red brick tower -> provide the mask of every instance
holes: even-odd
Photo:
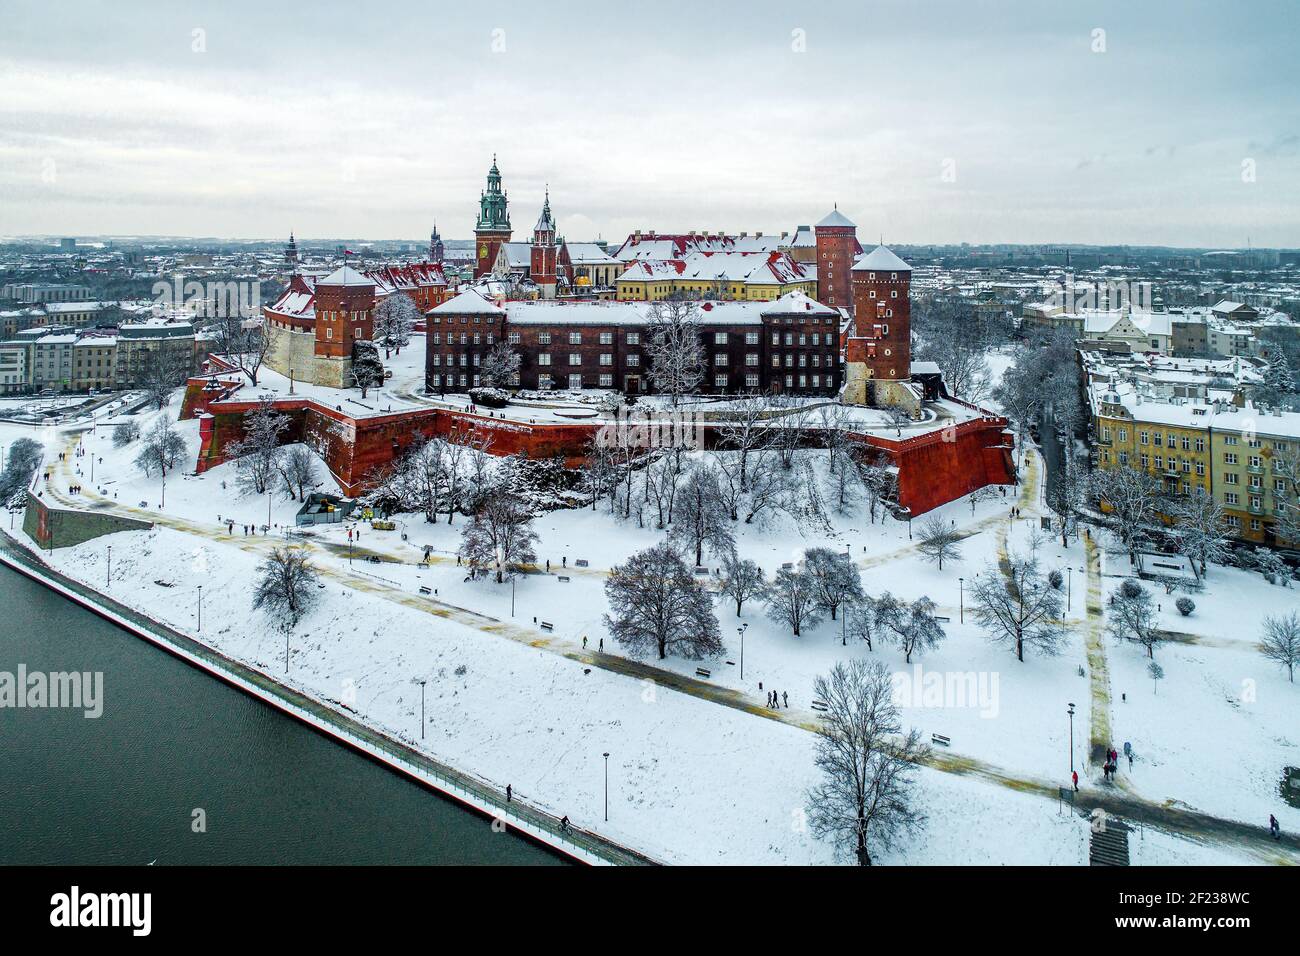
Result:
[[[374,281],[346,265],[317,282],[315,290],[315,352],[316,356],[351,361],[353,341],[360,339],[369,340],[373,337],[373,312],[375,301],[375,286]]]
[[[814,226],[818,285],[818,302],[833,308],[843,308],[852,312],[854,304],[850,278],[854,258],[859,248],[855,235],[856,225],[835,209]]]
[[[508,196],[502,189],[501,175],[494,156],[487,178],[487,186],[480,199],[480,214],[476,222],[476,253],[474,275],[476,279],[493,270],[502,243],[510,241],[512,232],[508,211]]]
[[[872,381],[872,398],[876,404],[907,400],[907,396],[892,386],[910,380],[910,266],[883,245],[857,259],[852,268],[852,286],[854,302],[854,334],[846,344],[846,379],[854,383],[854,401],[866,401],[865,382]]]
[[[556,229],[549,204],[549,190],[547,190],[542,212],[535,226],[530,254],[530,277],[539,287],[542,299],[551,299],[555,297],[557,280],[557,258]]]

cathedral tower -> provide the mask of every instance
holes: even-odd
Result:
[[[549,204],[549,190],[547,190],[542,211],[534,228],[533,240],[530,252],[530,276],[539,287],[542,299],[551,299],[555,297],[557,280],[557,259],[556,228]]]
[[[439,264],[443,263],[445,251],[443,242],[438,232],[435,222],[430,238],[428,258],[430,262]]]
[[[901,404],[911,409],[916,402],[914,393],[900,386],[910,380],[910,289],[911,267],[889,249],[882,245],[854,261],[851,274],[854,305],[853,333],[846,343],[846,401],[878,405]]]
[[[512,233],[508,211],[508,195],[502,190],[500,173],[495,156],[487,177],[487,185],[480,198],[480,213],[475,226],[476,252],[474,279],[479,278],[492,270],[502,243],[510,241]]]
[[[852,313],[854,306],[850,277],[854,258],[858,250],[855,224],[835,209],[814,226],[818,286],[817,297],[819,302],[832,308],[845,309]]]

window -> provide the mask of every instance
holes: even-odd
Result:
[[[601,332],[599,335],[599,344],[606,345],[613,345],[613,332]]]
[[[628,332],[625,339],[627,345],[639,345],[641,340],[640,333],[634,332]]]
[[[715,366],[726,366],[729,360],[726,352],[720,352],[714,354],[714,362]]]
[[[605,388],[612,387],[613,383],[613,378],[612,374],[602,374],[599,375],[599,386]]]
[[[1234,485],[1239,483],[1238,475],[1234,473],[1225,473],[1224,478],[1225,484]]]
[[[570,332],[568,336],[568,341],[570,345],[581,344],[582,338],[582,334],[579,332]]]
[[[715,332],[714,337],[714,345],[726,345],[728,340],[726,332]]]
[[[541,374],[538,378],[539,389],[548,390],[552,388],[553,382],[552,376],[548,374]]]
[[[756,367],[759,363],[759,353],[747,353],[746,355],[745,362],[746,366]]]
[[[747,388],[755,388],[759,387],[760,381],[758,374],[747,374],[745,377],[745,383]]]
[[[1231,465],[1235,465],[1239,462],[1236,453],[1225,453],[1224,458],[1225,464]]]
[[[613,353],[602,353],[599,357],[599,364],[602,366],[612,366],[613,362]]]
[[[626,364],[632,367],[636,367],[640,365],[640,355],[636,354],[631,354],[626,357]]]
[[[755,345],[759,344],[759,333],[755,331],[745,332],[745,345]]]
[[[568,364],[571,366],[576,366],[581,365],[581,353],[569,353],[568,360]]]
[[[538,334],[538,343],[541,345],[547,345],[551,344],[551,333],[545,331]]]
[[[582,378],[581,374],[570,374],[568,377],[568,388],[576,390],[582,388]]]
[[[538,362],[539,366],[551,366],[551,357],[550,353],[539,353],[538,358]]]
[[[728,376],[725,374],[715,375],[714,382],[715,387],[722,388],[726,388],[728,381]]]
[[[519,344],[520,340],[520,333],[516,331],[512,331],[508,333],[508,344]]]

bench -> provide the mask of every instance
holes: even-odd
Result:
[[[585,559],[576,559],[575,562],[575,567],[584,568],[589,567],[589,562]]]
[[[941,616],[935,615],[933,619],[938,622],[946,623],[950,622],[950,617],[946,616]]]
[[[819,712],[828,712],[828,706],[825,702],[815,699],[810,702],[812,709]]]
[[[426,586],[419,586],[419,593],[425,595],[429,595],[432,593],[430,587]]]
[[[932,733],[932,742],[937,745],[940,745],[945,747],[949,747],[951,743],[951,739],[949,737],[936,733]]]
[[[696,669],[696,676],[702,678],[706,678],[706,679],[711,677],[711,671],[704,668],[700,667]]]
[[[557,576],[557,581],[561,583],[570,583],[570,577],[566,576]]]
[[[539,626],[543,630],[549,632],[553,631],[554,625],[550,622],[541,621]]]

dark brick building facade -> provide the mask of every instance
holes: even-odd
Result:
[[[499,307],[470,290],[428,313],[426,348],[426,387],[432,391],[459,391],[479,384],[477,370],[485,354],[503,337],[521,357],[517,387],[528,389],[612,389],[635,395],[653,392],[650,379],[651,304],[638,302],[512,302]],[[839,313],[798,292],[772,302],[699,302],[696,308],[705,367],[698,391],[703,394],[762,392],[833,395],[841,386],[838,335]]]

